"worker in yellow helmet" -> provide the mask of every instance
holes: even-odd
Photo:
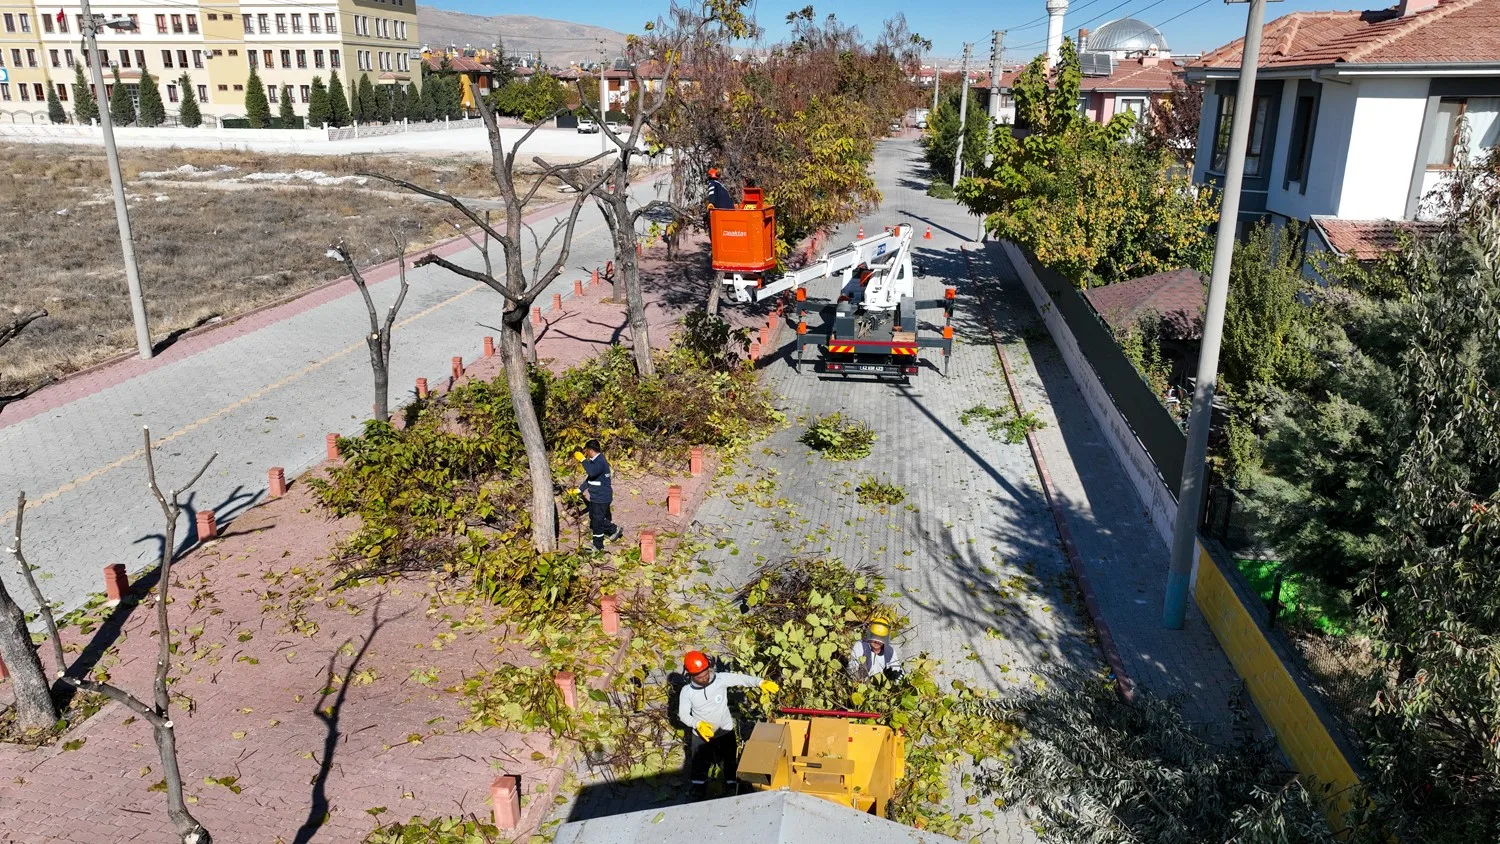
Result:
[[[848,672],[855,680],[862,680],[881,675],[890,680],[900,679],[901,673],[899,659],[895,645],[891,641],[891,624],[885,617],[876,616],[868,621],[859,640],[853,644],[847,668]]]
[[[779,692],[779,686],[775,682],[750,675],[727,672],[716,672],[706,655],[695,649],[684,654],[683,667],[689,683],[680,690],[678,719],[689,728],[687,754],[692,799],[701,799],[705,796],[709,770],[715,761],[719,762],[722,780],[728,793],[732,795],[737,792],[737,759],[738,753],[736,724],[728,702],[728,689],[735,687],[757,687],[769,694]]]

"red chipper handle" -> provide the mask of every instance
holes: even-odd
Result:
[[[778,709],[779,713],[789,715],[800,715],[822,717],[840,717],[862,719],[875,719],[883,717],[880,713],[865,712],[842,710],[831,710],[783,707]]]

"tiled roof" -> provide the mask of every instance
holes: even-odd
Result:
[[[1399,7],[1369,11],[1297,12],[1278,18],[1263,27],[1259,67],[1313,67],[1340,64],[1433,64],[1471,62],[1500,62],[1500,0],[1442,0],[1430,8],[1402,16]],[[1242,38],[1210,52],[1190,64],[1190,68],[1239,68],[1243,46]]]
[[[1203,313],[1207,294],[1207,281],[1201,272],[1184,268],[1086,290],[1083,294],[1109,326],[1117,332],[1129,330],[1137,321],[1149,314],[1155,314],[1163,320],[1163,331],[1178,339],[1194,338],[1201,334]]]
[[[1311,218],[1324,240],[1337,255],[1362,261],[1371,260],[1399,248],[1406,236],[1417,236],[1434,231],[1439,225],[1434,223],[1393,220],[1354,220],[1315,215]]]
[[[482,64],[472,58],[463,56],[448,57],[448,66],[451,71],[467,73],[471,72],[484,73],[493,73],[494,69],[488,65]],[[428,69],[432,71],[440,71],[442,64],[442,56],[428,56],[425,60]]]
[[[1173,77],[1182,71],[1171,60],[1159,60],[1153,63],[1140,59],[1128,59],[1116,62],[1112,74],[1107,77],[1084,77],[1081,82],[1081,91],[1171,91]]]

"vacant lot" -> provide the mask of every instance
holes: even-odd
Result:
[[[464,197],[493,200],[496,192],[484,163],[476,159],[384,156],[301,156],[193,150],[127,150],[122,152],[136,248],[154,339],[311,288],[343,274],[323,253],[334,240],[345,239],[362,263],[374,263],[392,256],[392,232],[401,232],[413,250],[452,235],[456,212],[447,206],[421,201],[372,180],[359,185],[356,172],[381,172]],[[0,393],[74,371],[134,349],[134,337],[115,218],[102,150],[84,147],[0,144],[0,317],[44,307],[50,314],[0,350]],[[539,208],[557,195],[545,190],[532,207]]]

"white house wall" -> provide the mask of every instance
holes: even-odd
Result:
[[[1356,99],[1349,131],[1345,137],[1350,138],[1345,170],[1350,176],[1344,179],[1335,215],[1348,219],[1400,219],[1404,217],[1411,177],[1427,102],[1429,79],[1404,78],[1364,79],[1352,83]],[[1325,97],[1334,88],[1339,85],[1324,85]]]
[[[1344,183],[1348,159],[1348,142],[1355,113],[1355,85],[1326,82],[1322,84],[1316,118],[1312,151],[1306,174],[1306,190],[1299,191],[1296,181],[1283,187],[1289,153],[1299,80],[1286,80],[1275,150],[1275,157],[1268,197],[1268,210],[1291,218],[1305,221],[1313,215],[1335,214]]]

